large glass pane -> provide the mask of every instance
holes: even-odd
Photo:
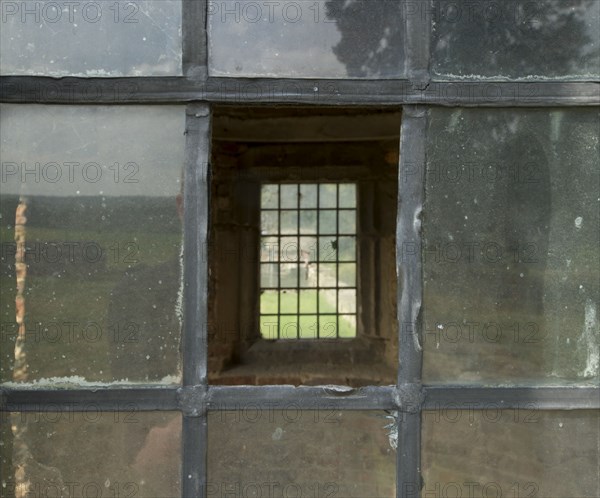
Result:
[[[582,80],[597,79],[600,75],[600,38],[598,28],[600,24],[600,3],[596,0],[514,0],[498,2],[483,0],[435,0],[433,11],[432,69],[436,78],[442,80],[468,79],[511,80],[578,79]]]
[[[429,382],[523,382],[534,380],[552,383],[569,382],[597,383],[599,368],[598,306],[600,302],[600,273],[598,187],[600,179],[598,130],[599,114],[597,109],[545,110],[454,110],[434,109],[431,114],[427,145],[426,198],[423,220],[424,236],[424,377]],[[414,253],[409,243],[401,249],[404,260],[408,262]]]
[[[331,409],[303,410],[293,404],[277,407],[272,404],[262,405],[257,403],[242,407],[235,411],[210,412],[208,418],[208,496],[224,496],[239,489],[235,496],[298,496],[383,497],[395,496],[396,453],[393,448],[393,431],[387,426],[391,420],[386,417],[386,412],[364,411],[343,412]]]
[[[403,32],[403,22],[400,2],[393,0],[319,0],[311,2],[268,2],[216,0],[209,2],[208,13],[209,47],[209,71],[212,76],[247,76],[313,78],[397,78],[404,75]]]
[[[153,76],[180,75],[182,70],[181,0],[123,0],[90,2],[48,1],[26,0],[15,1],[1,0],[2,27],[0,34],[0,72],[5,75],[14,74],[26,75],[107,77],[122,76]]]
[[[547,498],[583,497],[597,498],[600,484],[598,473],[600,440],[598,431],[600,420],[598,411],[541,412],[533,404],[511,409],[491,403],[485,410],[457,410],[449,406],[423,413],[423,439],[422,462],[423,480],[422,497],[444,496],[463,497],[542,497]],[[405,496],[418,496],[418,492],[413,490]]]
[[[88,412],[65,411],[34,413],[2,413],[0,457],[3,472],[0,493],[1,497],[71,497],[75,498],[98,497],[181,497],[180,475],[181,471],[181,416],[172,412],[143,413],[139,411],[134,403],[127,403],[117,412],[103,412],[92,407]]]
[[[105,107],[2,105],[0,121],[2,172],[0,215],[2,250],[0,292],[2,320],[0,375],[1,381],[108,382],[115,380],[177,382],[179,371],[182,251],[181,200],[185,116],[184,107],[166,106],[155,107],[125,106]]]

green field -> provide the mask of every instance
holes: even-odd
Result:
[[[281,316],[279,322],[279,334],[281,338],[295,339],[298,330],[301,339],[317,339],[317,329],[321,338],[336,338],[337,320],[335,315],[317,315],[317,290],[302,290],[300,300],[300,307],[298,311],[298,297],[294,291],[281,292],[280,311],[281,315],[303,313],[299,316]],[[260,328],[262,336],[267,339],[277,339],[277,328],[275,324],[277,320],[277,291],[264,291],[261,295],[261,307]],[[339,338],[351,338],[356,337],[355,317],[351,315],[339,315]],[[336,308],[321,294],[318,301],[319,313],[336,313]]]
[[[24,293],[26,334],[25,347],[28,382],[41,378],[79,376],[91,381],[113,381],[110,350],[121,333],[109,321],[108,312],[115,290],[128,272],[145,268],[149,271],[178,257],[181,243],[181,227],[177,219],[165,211],[154,226],[151,219],[139,217],[135,224],[128,213],[109,208],[111,221],[106,223],[85,221],[82,215],[73,228],[70,222],[74,213],[63,210],[47,219],[45,226],[35,212],[41,208],[33,202],[27,220],[26,237],[28,271],[26,276]],[[15,301],[16,285],[14,242],[14,201],[11,205],[3,198],[0,234],[2,249],[0,304],[2,326],[0,364],[0,381],[13,381],[14,349],[17,332]],[[81,249],[86,244],[93,250],[85,255]]]

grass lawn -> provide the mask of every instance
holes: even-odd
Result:
[[[334,315],[322,315],[322,313],[336,313],[335,306],[327,299],[322,291],[318,298],[319,310],[320,315],[317,315],[317,290],[301,290],[299,304],[297,291],[281,292],[280,314],[292,314],[301,313],[301,316],[280,316],[279,330],[281,338],[295,339],[299,328],[300,339],[317,339],[317,330],[320,331],[320,338],[335,338],[338,318]],[[261,295],[261,306],[260,327],[262,336],[267,339],[277,339],[277,307],[278,291],[264,291]],[[339,315],[339,338],[351,338],[356,337],[356,319],[354,315]]]
[[[52,256],[28,256],[29,271],[26,278],[25,294],[26,352],[28,381],[44,377],[78,375],[94,381],[112,381],[109,347],[114,341],[114,324],[108,323],[108,309],[115,289],[130,268],[143,265],[149,269],[178,257],[181,238],[179,233],[151,233],[133,230],[116,232],[92,228],[88,230],[65,230],[32,226],[27,228],[26,236],[28,245],[43,247],[44,242],[53,241],[63,251],[57,264],[47,258],[56,258],[56,250],[48,252]],[[8,265],[14,263],[14,250],[10,253],[8,245],[14,244],[14,229],[1,226],[0,239],[5,246],[0,293],[0,317],[2,321],[2,333],[0,339],[0,382],[11,381],[14,362],[14,346],[18,329],[15,318],[16,275],[8,270]],[[104,261],[80,265],[87,273],[70,273],[69,253],[63,241],[81,243],[74,249],[75,259],[81,260],[80,244],[92,242],[103,252]]]

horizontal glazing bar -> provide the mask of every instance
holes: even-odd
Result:
[[[572,106],[600,104],[600,82],[442,82],[430,83],[423,89],[414,88],[410,82],[402,80],[361,81],[357,80],[310,80],[213,78],[203,82],[179,77],[137,78],[60,78],[21,76],[0,76],[0,102],[88,104],[113,103],[169,103],[199,101],[233,103],[240,105],[255,103],[273,104],[280,103],[300,103],[310,105],[370,104],[379,105],[427,104],[457,106]]]
[[[292,402],[303,408],[336,406],[340,409],[393,409],[403,406],[409,410],[462,409],[483,409],[487,407],[533,407],[544,410],[600,409],[600,387],[580,387],[576,386],[554,387],[480,387],[455,385],[449,386],[422,386],[423,406],[410,406],[418,397],[394,386],[372,386],[357,388],[350,388],[346,386],[283,386],[209,386],[205,394],[192,397],[183,395],[182,391],[194,388],[124,386],[66,390],[25,388],[1,388],[0,393],[0,411],[58,411],[62,409],[74,411],[91,411],[95,410],[114,411],[125,409],[144,411],[181,409],[183,403],[189,405],[196,403],[200,412],[206,403],[207,410],[229,409],[249,403],[275,403],[278,407]]]

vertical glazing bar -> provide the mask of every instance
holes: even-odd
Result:
[[[402,14],[405,25],[404,37],[405,67],[406,76],[414,88],[422,89],[426,88],[430,80],[430,44],[432,24],[432,13],[434,6],[434,0],[400,0],[402,3]]]
[[[210,129],[211,123],[210,108],[204,104],[187,105],[186,120],[186,159],[184,183],[184,307],[183,356],[183,387],[202,386],[206,387],[207,359],[208,238],[209,191],[208,180],[208,165],[210,150]],[[206,497],[206,458],[207,446],[206,411],[199,405],[199,416],[183,416],[183,441],[182,492],[184,497]],[[204,399],[200,398],[197,403],[204,405]]]
[[[332,248],[335,250],[336,272],[335,290],[336,296],[336,305],[335,309],[336,315],[336,339],[339,339],[339,331],[340,321],[339,312],[340,308],[339,297],[340,289],[339,266],[339,241],[340,225],[339,221],[340,215],[340,187],[339,182],[336,186],[336,227],[334,239],[336,246]]]
[[[183,71],[183,75],[189,78],[200,80],[206,79],[208,72],[208,52],[207,15],[209,4],[209,0],[182,0],[182,22],[183,54],[182,59]]]
[[[400,150],[398,218],[396,242],[397,271],[400,292],[398,305],[399,315],[399,357],[398,386],[399,392],[413,394],[412,400],[417,406],[408,406],[407,396],[399,396],[401,413],[398,418],[397,491],[397,497],[416,497],[420,495],[420,456],[421,408],[418,395],[421,389],[422,348],[420,333],[420,322],[422,299],[421,222],[421,215],[424,198],[425,140],[427,117],[427,109],[419,106],[407,106],[403,108]]]
[[[297,228],[296,226],[297,234],[297,269],[296,292],[296,306],[297,304],[296,313],[296,329],[297,339],[301,339],[300,322],[300,271],[302,258],[301,243],[301,239],[300,235],[301,231],[301,186],[299,183],[297,186]]]
[[[321,206],[320,198],[321,194],[321,185],[317,183],[317,193],[316,197],[317,205],[317,229],[315,262],[316,270],[316,308],[317,326],[316,324],[317,332],[317,339],[320,339],[321,335],[321,326],[320,303],[320,264],[321,260],[320,251],[320,243],[321,227],[320,222],[321,210],[320,206]]]
[[[277,269],[277,339],[280,339],[281,315],[281,282],[282,260],[282,253],[283,255],[282,247],[281,224],[281,185],[277,185],[277,202],[278,224],[277,235],[278,239],[277,250],[278,248]]]

